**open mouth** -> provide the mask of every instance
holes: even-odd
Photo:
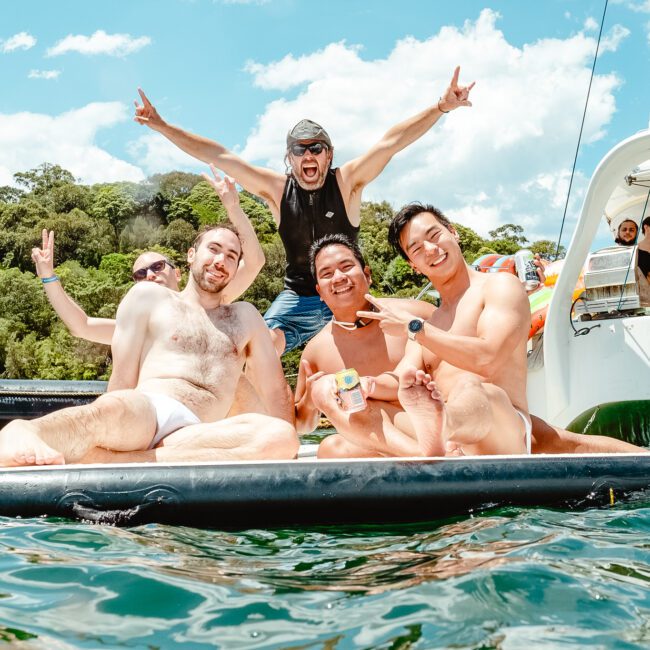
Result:
[[[338,295],[346,293],[352,291],[352,286],[348,285],[347,285],[343,287],[338,287],[334,289],[331,290],[334,295]]]
[[[318,166],[315,164],[306,164],[302,166],[303,176],[309,180],[316,180],[318,173]]]

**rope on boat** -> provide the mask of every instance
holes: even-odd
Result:
[[[576,167],[577,161],[586,115],[591,88],[603,30],[608,3],[608,0],[605,0],[596,49],[593,61],[590,79],[584,107],[577,145],[575,153],[568,191],[567,194],[561,226],[557,244],[555,257],[557,260],[559,253],[561,240],[567,213],[570,195]]]

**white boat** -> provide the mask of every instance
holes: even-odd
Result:
[[[648,213],[647,202],[650,189],[650,130],[644,130],[615,146],[600,162],[589,184],[579,218],[569,246],[562,271],[557,280],[547,316],[543,337],[543,363],[529,363],[528,396],[530,411],[555,425],[566,428],[577,420],[593,419],[609,404],[619,405],[618,413],[624,412],[625,404],[634,403],[637,412],[636,425],[643,428],[646,436],[650,419],[650,288],[635,266],[635,247],[614,246],[590,255],[589,251],[603,218],[614,230],[623,219],[632,218],[638,225]],[[573,291],[588,258],[584,279],[588,298],[594,299],[575,311],[572,318]]]

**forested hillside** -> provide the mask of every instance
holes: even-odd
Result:
[[[14,174],[15,186],[0,186],[0,372],[3,378],[106,379],[110,376],[110,348],[71,337],[49,306],[39,278],[34,275],[31,248],[40,245],[42,228],[56,231],[55,269],[68,293],[90,316],[113,317],[120,300],[131,285],[131,265],[142,250],[158,250],[183,266],[187,249],[201,225],[225,221],[225,210],[212,188],[201,176],[177,171],[153,176],[140,183],[123,182],[88,186],[77,182],[71,173],[58,166],[45,163],[35,169]],[[377,203],[363,203],[360,242],[372,271],[376,295],[414,295],[425,283],[389,247],[386,236],[388,224],[395,211],[387,202]],[[244,297],[263,313],[283,287],[284,251],[270,212],[259,198],[242,191],[240,198],[242,207],[251,220],[266,254],[266,265]],[[465,257],[469,262],[485,252],[512,254],[525,245],[536,252],[548,253],[554,249],[551,241],[528,242],[520,226],[507,224],[490,233],[490,239],[484,239],[470,229],[457,224]],[[300,351],[294,351],[283,359],[287,373],[294,373]]]

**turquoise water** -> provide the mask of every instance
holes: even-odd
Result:
[[[125,529],[57,520],[0,518],[0,645],[29,648],[278,648],[340,650],[351,648],[382,648],[393,650],[412,648],[646,648],[650,646],[650,498],[610,509],[572,512],[537,509],[500,509],[481,515],[412,526],[253,530],[235,533],[153,525]]]

